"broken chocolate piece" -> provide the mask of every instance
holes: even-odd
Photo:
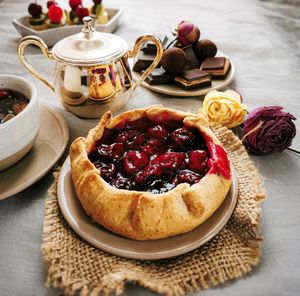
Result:
[[[157,48],[154,43],[153,43],[149,41],[145,43],[141,50],[146,54],[151,55],[156,55],[157,51]],[[164,50],[167,45],[168,39],[169,38],[165,35],[160,34],[160,35],[157,36],[161,42]]]
[[[185,70],[189,70],[197,68],[201,65],[200,64],[195,54],[192,46],[191,45],[183,48],[181,49],[185,52],[187,59],[187,64],[185,68]]]
[[[172,83],[174,80],[174,75],[166,73],[163,68],[156,68],[158,69],[154,69],[151,74],[147,77],[146,82],[151,85],[155,85],[166,84]]]
[[[200,67],[200,71],[201,70],[208,72],[213,78],[218,79],[224,79],[227,75],[228,74],[231,67],[231,65],[230,60],[224,57],[214,57],[210,58],[206,58],[203,62]]]
[[[140,72],[148,68],[153,62],[155,58],[155,56],[153,55],[146,55],[142,52],[140,52],[135,63],[133,67],[133,71]]]
[[[210,76],[207,72],[197,69],[191,69],[193,70],[184,71],[181,76],[176,76],[174,80],[176,85],[180,87],[185,90],[195,89],[200,88],[204,86],[209,86],[211,85],[211,81]]]

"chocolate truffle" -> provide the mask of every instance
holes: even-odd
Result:
[[[217,47],[215,43],[210,40],[206,39],[204,39],[197,42],[194,47],[194,50],[197,57],[200,61],[204,60],[206,58],[215,56],[217,52]]]
[[[182,49],[174,47],[173,47],[164,51],[161,61],[161,65],[164,70],[168,73],[172,74],[176,74],[180,73],[185,69],[187,62],[187,58],[185,53]]]

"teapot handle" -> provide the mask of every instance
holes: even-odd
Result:
[[[146,70],[134,84],[132,89],[135,90],[149,75],[156,67],[159,63],[162,57],[163,53],[163,47],[161,41],[155,36],[151,34],[146,34],[141,36],[136,40],[134,47],[133,48],[133,49],[128,52],[128,57],[131,58],[135,57],[138,54],[143,43],[149,41],[153,42],[156,46],[157,48],[157,52],[154,60],[147,70]]]
[[[28,63],[25,57],[25,48],[29,45],[35,45],[39,47],[43,53],[46,58],[53,60],[53,56],[51,51],[49,51],[48,47],[44,41],[40,38],[36,36],[27,36],[23,38],[19,41],[18,48],[18,55],[21,61],[25,68],[45,84],[54,92],[54,88],[52,84],[51,84],[41,75]]]

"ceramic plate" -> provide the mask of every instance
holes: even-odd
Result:
[[[197,89],[193,90],[184,90],[180,88],[174,84],[156,85],[151,85],[144,81],[141,85],[146,88],[159,93],[167,95],[183,97],[190,97],[201,96],[206,94],[212,90],[222,90],[232,82],[234,78],[235,72],[235,67],[231,59],[231,68],[226,78],[221,80],[213,79],[211,86]],[[139,79],[141,75],[137,72],[133,72],[133,78],[135,81]],[[225,54],[220,51],[219,50],[216,56],[223,57],[223,56],[229,58]]]
[[[41,38],[45,41],[48,46],[52,46],[62,39],[68,36],[81,32],[83,25],[69,25],[61,27],[56,28],[52,28],[40,31],[35,30],[29,26],[29,17],[25,16],[18,19],[14,19],[12,22],[17,31],[19,32],[22,37],[29,35],[35,35]],[[109,20],[106,24],[99,24],[96,26],[96,30],[102,32],[110,33],[116,30],[119,25],[121,17],[124,11],[120,9],[106,8],[108,14]]]
[[[216,235],[224,226],[230,217],[236,205],[238,192],[237,177],[233,169],[233,182],[229,192],[224,201],[214,214],[208,220],[192,231],[187,233],[168,238],[152,241],[137,241],[122,237],[111,232],[92,222],[91,218],[86,214],[79,201],[76,196],[71,176],[70,165],[70,161],[68,156],[61,170],[58,182],[58,199],[61,211],[68,223],[78,235],[92,245],[102,250],[119,256],[136,259],[145,259],[149,260],[166,258],[176,256],[192,250],[202,245]]]
[[[0,173],[0,200],[13,195],[25,189],[40,179],[53,167],[64,151],[67,145],[69,137],[69,130],[66,122],[56,111],[41,106],[41,127],[36,141],[33,147],[29,153],[15,165],[1,172]]]

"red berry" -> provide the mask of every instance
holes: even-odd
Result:
[[[116,142],[124,143],[128,142],[127,143],[131,140],[136,136],[140,134],[140,132],[136,130],[126,130],[122,132],[116,137]]]
[[[10,92],[11,91],[4,90],[0,90],[0,99],[3,99],[9,96]]]
[[[190,150],[195,140],[195,136],[191,130],[185,127],[183,127],[173,131],[170,136],[176,148],[180,151],[185,151]]]
[[[167,153],[160,155],[153,160],[151,164],[156,165],[162,170],[160,171],[174,173],[183,166],[185,166],[185,157],[186,157],[184,153],[168,152]]]
[[[61,8],[60,7],[56,5],[52,5],[52,7],[51,5],[48,12],[48,16],[51,21],[52,22],[57,24],[60,23],[61,20],[63,16],[63,12]]]
[[[103,162],[99,161],[98,160],[95,164],[94,162],[95,167],[100,170],[101,177],[108,181],[111,181],[117,174],[117,169],[115,165],[113,163],[107,164]]]
[[[42,12],[42,6],[36,3],[31,3],[28,8],[28,11],[33,18],[39,18],[41,16]]]
[[[82,5],[82,0],[70,0],[69,3],[69,4],[71,7],[74,12],[78,6],[81,5]]]
[[[198,174],[190,171],[188,170],[183,170],[178,173],[178,174],[173,180],[173,184],[176,185],[180,184],[181,183],[187,183],[191,184],[191,185],[200,181],[201,179],[201,175]]]
[[[148,143],[151,145],[160,147],[164,145],[167,140],[168,131],[161,125],[155,125],[147,130],[147,134],[149,138],[149,139]]]
[[[189,157],[188,166],[190,170],[200,173],[204,173],[204,172],[207,167],[207,160],[208,162],[207,152],[204,150],[197,150],[193,151],[190,151],[189,153]]]
[[[123,158],[123,169],[124,173],[128,176],[132,176],[143,168],[147,166],[149,162],[149,160],[147,156],[144,152],[136,151],[130,151],[126,153]]]
[[[154,180],[160,178],[161,174],[161,172],[160,168],[156,165],[149,165],[143,170],[138,173],[135,179],[138,184],[144,184],[144,183],[149,181],[150,180]]]
[[[108,159],[111,160],[117,160],[123,156],[124,152],[124,145],[121,143],[114,143],[110,145],[108,145],[102,144],[97,147],[97,153],[98,157],[104,160]]]
[[[145,134],[140,134],[136,136],[127,144],[127,145],[129,149],[136,150],[140,150],[144,145],[146,140],[144,139],[146,139]]]
[[[52,5],[56,5],[56,2],[52,0],[48,0],[50,1],[47,1],[47,8],[49,9]]]
[[[80,5],[78,5],[76,9],[76,13],[75,11],[77,17],[79,18],[80,22],[81,22],[84,17],[89,15],[89,10],[86,8]]]

